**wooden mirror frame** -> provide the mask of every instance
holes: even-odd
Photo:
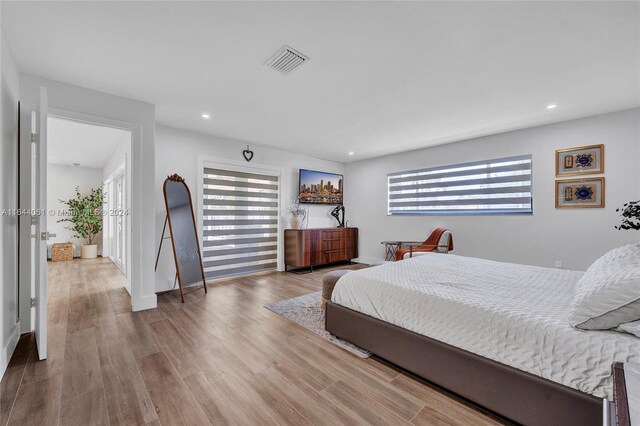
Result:
[[[173,182],[182,183],[184,186],[187,192],[193,225],[194,234],[198,252],[200,269],[204,291],[207,293],[206,279],[203,267],[202,258],[202,252],[197,232],[196,223],[193,207],[191,193],[184,179],[177,174],[173,174],[165,179],[163,186],[163,193],[168,224],[171,237],[171,241],[180,293],[182,303],[184,303],[184,296],[182,280],[178,258],[178,255],[176,251],[175,241],[170,211],[167,196],[167,182]]]

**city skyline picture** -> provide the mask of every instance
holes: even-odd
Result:
[[[343,205],[343,175],[331,173],[300,169],[299,182],[299,195],[300,203],[315,204],[320,204]]]

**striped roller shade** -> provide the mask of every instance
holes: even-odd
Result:
[[[483,214],[532,213],[532,160],[531,155],[520,156],[394,173],[388,174],[388,215],[410,214]]]
[[[203,188],[203,259],[205,274],[208,279],[212,279],[273,269],[277,267],[278,226],[279,214],[279,176],[225,170],[204,167]]]

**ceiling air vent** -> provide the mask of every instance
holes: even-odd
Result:
[[[301,66],[311,59],[305,55],[286,45],[281,48],[263,64],[283,74],[287,74]]]

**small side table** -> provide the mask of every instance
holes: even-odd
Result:
[[[400,248],[402,245],[402,241],[383,241],[380,243],[385,245],[385,250],[386,254],[385,257],[385,261],[395,261],[396,259],[396,253]]]
[[[413,257],[413,249],[420,246],[424,244],[424,242],[418,242],[396,241],[382,241],[381,244],[384,244],[386,252],[385,261],[396,261],[396,254],[398,250],[404,247],[409,248],[410,256],[408,257]]]

